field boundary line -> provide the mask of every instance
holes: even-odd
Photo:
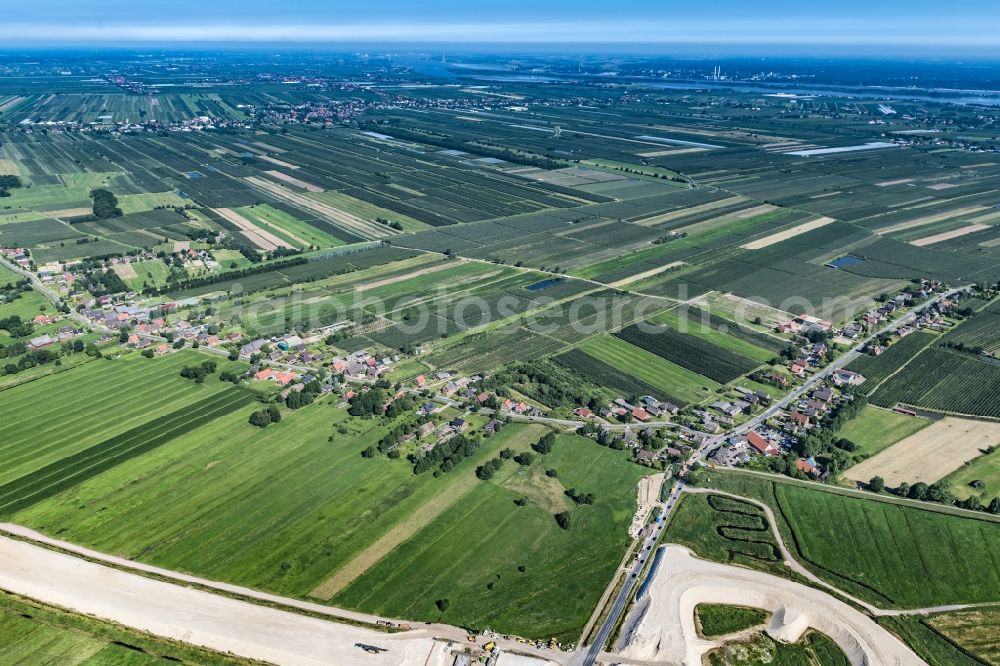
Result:
[[[1000,523],[1000,516],[979,511],[966,509],[958,507],[869,492],[846,487],[832,486],[816,481],[801,480],[772,473],[753,470],[716,467],[713,472],[736,476],[745,475],[761,477],[776,483],[781,483],[813,489],[818,491],[893,504],[908,506],[912,508],[943,514],[973,518],[993,523]]]

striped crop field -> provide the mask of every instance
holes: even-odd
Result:
[[[4,406],[4,435],[0,441],[0,484],[4,484],[49,465],[67,456],[73,455],[167,414],[202,401],[232,385],[215,380],[196,384],[179,376],[180,369],[201,357],[194,352],[181,352],[154,359],[146,359],[136,354],[120,359],[98,360],[73,369],[19,385],[0,392],[0,400]],[[226,369],[222,362],[220,372]]]
[[[230,388],[218,393],[195,405],[185,406],[77,453],[63,458],[0,487],[0,514],[15,512],[85,481],[123,462],[153,449],[182,434],[254,402],[254,396],[244,389]]]

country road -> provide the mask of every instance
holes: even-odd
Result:
[[[664,519],[653,533],[642,542],[636,558],[624,573],[624,582],[619,592],[615,597],[607,617],[596,634],[593,641],[585,650],[575,653],[570,663],[574,666],[581,664],[587,666],[595,664],[618,623],[618,619],[627,607],[636,587],[640,582],[640,574],[648,559],[653,556],[655,546],[667,517],[677,502],[684,485],[682,481],[678,481],[665,503],[659,503]]]

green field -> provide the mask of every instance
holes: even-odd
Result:
[[[330,191],[319,193],[309,193],[307,196],[318,201],[328,204],[340,210],[363,219],[372,220],[380,217],[401,223],[405,231],[412,232],[427,229],[428,225],[406,215],[386,209],[339,192]]]
[[[379,539],[426,515],[431,521],[383,558],[367,563],[371,568],[333,599],[336,604],[419,619],[437,619],[434,602],[442,597],[453,600],[445,620],[466,626],[485,626],[546,638],[575,639],[626,547],[626,527],[634,509],[634,485],[647,470],[631,463],[626,455],[577,436],[561,436],[553,452],[534,464],[559,470],[559,482],[599,497],[594,505],[575,508],[571,530],[559,529],[547,502],[570,503],[538,480],[553,481],[511,461],[491,483],[477,480],[472,469],[506,446],[523,451],[545,431],[539,426],[510,425],[445,476],[415,475],[406,460],[364,459],[359,452],[382,437],[385,427],[351,418],[323,403],[287,415],[280,423],[259,431],[245,422],[253,405],[234,411],[14,515],[16,521],[76,542],[168,568],[303,597]],[[531,500],[522,508],[513,502],[523,495]],[[329,424],[348,429],[342,436]],[[400,585],[411,591],[399,596]]]
[[[374,540],[471,471],[477,458],[468,459],[443,478],[414,474],[406,460],[365,460],[359,453],[382,438],[386,428],[375,423],[350,418],[324,403],[286,414],[282,422],[261,430],[246,424],[252,406],[235,411],[17,515],[18,520],[108,552],[126,553],[154,564],[303,597]],[[334,430],[343,424],[346,435]],[[476,455],[486,457],[486,447]]]
[[[21,188],[11,191],[12,196],[4,200],[4,205],[43,211],[91,206],[90,191],[97,187],[107,186],[117,173],[67,173],[59,176],[61,184],[51,185],[35,185],[29,188]]]
[[[30,320],[43,312],[51,314],[55,311],[51,302],[45,297],[33,289],[29,291],[21,292],[20,297],[13,301],[0,305],[0,319],[16,316],[20,317],[24,321]]]
[[[4,390],[0,394],[0,400],[4,407],[4,437],[0,445],[0,483],[4,484],[179,409],[192,405],[232,386],[211,377],[200,385],[180,377],[178,373],[182,367],[205,359],[195,352],[183,352],[149,360],[136,354],[121,359],[101,360]]]
[[[971,609],[933,615],[926,619],[926,623],[953,643],[959,645],[966,652],[990,664],[1000,663],[1000,605],[977,609]]]
[[[134,289],[142,288],[144,284],[160,287],[166,284],[170,270],[162,260],[155,259],[146,261],[132,263],[131,265],[136,272],[136,278],[125,278],[124,280],[128,286]]]
[[[952,614],[946,613],[929,617],[915,616],[887,616],[878,618],[877,622],[897,635],[919,656],[930,666],[982,666],[985,662],[973,657],[961,646],[935,629],[933,623],[939,618],[947,618]],[[990,622],[978,625],[979,629],[984,630],[987,634],[995,636],[1000,624],[1000,619],[993,616]]]
[[[119,206],[126,215],[133,213],[148,211],[161,206],[176,207],[182,207],[191,202],[184,199],[173,192],[162,192],[160,193],[150,193],[128,194],[118,196],[119,202]]]
[[[298,247],[303,247],[303,243],[314,245],[319,248],[325,248],[343,245],[344,242],[294,217],[286,212],[265,204],[237,208],[236,211],[257,225]]]
[[[336,603],[395,617],[435,620],[540,638],[554,636],[563,641],[576,639],[624,552],[629,520],[635,509],[635,484],[647,471],[631,463],[623,453],[600,447],[585,437],[560,435],[552,452],[539,458],[526,470],[509,460],[493,480],[478,482],[461,500],[334,599]],[[596,504],[573,508],[571,529],[562,531],[554,521],[550,500],[565,501],[551,486],[596,493]],[[436,610],[435,600],[449,598],[451,607],[443,615]],[[558,472],[557,482],[534,472],[551,468]],[[520,497],[528,497],[528,504],[521,508],[514,503]]]
[[[699,556],[727,563],[747,565],[779,575],[787,575],[787,570],[782,565],[777,544],[769,530],[764,512],[751,504],[709,494],[685,494],[682,498],[667,527],[664,538],[665,543],[674,543],[686,546]]]
[[[857,445],[856,453],[872,456],[929,425],[931,421],[921,418],[909,416],[888,410],[866,405],[857,417],[848,422],[839,432],[838,436],[845,438]]]
[[[978,456],[947,476],[944,480],[949,483],[951,492],[961,500],[975,495],[981,497],[985,506],[993,497],[1000,496],[1000,451],[995,451],[989,454]],[[974,481],[979,481],[982,485],[978,488],[973,488],[970,484]]]
[[[7,666],[35,664],[49,664],[63,666],[152,666],[169,662],[178,662],[216,666],[246,664],[250,661],[175,642],[130,630],[114,624],[51,607],[4,592],[0,592],[0,665]]]
[[[706,654],[708,666],[811,666],[815,664],[822,666],[848,666],[851,662],[835,642],[825,635],[811,630],[797,642],[792,644],[775,640],[763,632],[755,634],[744,641],[729,643]]]
[[[0,288],[11,286],[23,279],[23,276],[10,269],[3,265],[0,265]]]
[[[758,608],[720,604],[699,604],[695,609],[697,626],[701,635],[709,638],[730,635],[765,623],[769,617],[768,612]]]
[[[583,351],[616,368],[634,376],[646,383],[661,390],[666,394],[691,403],[700,402],[711,396],[714,391],[722,386],[718,383],[684,368],[611,335],[601,335],[588,340],[579,346]]]
[[[245,268],[251,266],[251,262],[237,250],[213,250],[212,255],[220,265],[222,270],[237,269]]]
[[[825,580],[880,607],[911,608],[960,603],[996,602],[1000,597],[1000,563],[990,555],[1000,550],[1000,522],[987,515],[953,513],[933,508],[851,495],[843,491],[834,492],[781,481],[775,482],[750,474],[716,472],[706,475],[709,486],[767,502],[775,511],[786,544],[803,564]]]

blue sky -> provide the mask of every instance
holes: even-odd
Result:
[[[243,0],[224,2],[205,0],[32,0],[6,3],[2,25],[6,40],[13,38],[19,43],[227,41],[374,42],[441,42],[474,44],[487,42],[604,43],[636,42],[670,44],[854,44],[872,46],[924,46],[930,51],[948,46],[1000,50],[1000,11],[995,0],[909,0],[905,3],[888,0],[844,0],[821,2],[806,0],[705,0],[699,2],[668,0],[634,0],[627,2],[584,0],[355,0],[347,3],[340,0]]]

